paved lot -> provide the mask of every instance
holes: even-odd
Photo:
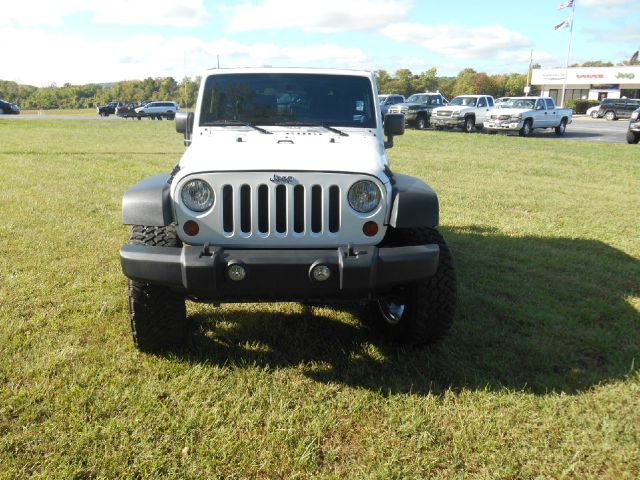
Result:
[[[626,143],[626,133],[628,126],[628,120],[624,119],[615,121],[608,121],[604,119],[595,119],[582,115],[573,117],[573,123],[569,124],[563,136],[557,136],[552,129],[535,130],[531,137],[536,138],[545,138],[553,140],[559,140],[590,141],[606,143]]]
[[[604,119],[595,119],[582,115],[573,117],[573,123],[567,126],[566,133],[562,137],[556,136],[553,130],[535,130],[532,137],[537,138],[544,138],[552,140],[592,141],[606,143],[626,143],[626,131],[628,127],[628,120],[608,121]],[[128,121],[113,115],[107,117],[91,116],[35,115],[0,115],[0,118],[7,119],[26,120],[49,119],[80,120],[103,121]],[[458,134],[461,132],[452,132],[452,134]]]

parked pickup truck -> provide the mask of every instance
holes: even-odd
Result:
[[[414,126],[418,129],[423,129],[429,126],[432,110],[436,108],[447,104],[447,100],[439,93],[418,93],[412,95],[403,103],[396,104],[391,106],[388,111],[389,114],[405,114],[406,125]]]
[[[534,129],[545,128],[554,128],[556,135],[563,135],[567,125],[572,122],[572,110],[556,108],[554,101],[551,97],[532,97],[514,97],[502,104],[502,106],[492,111],[490,116],[483,124],[488,133],[495,133],[499,131],[517,131],[520,136],[529,136]]]
[[[475,129],[482,130],[484,121],[488,119],[490,113],[494,108],[494,100],[492,96],[486,95],[464,95],[455,97],[448,106],[439,107],[434,109],[431,113],[431,125],[438,129],[459,127],[463,129],[465,133],[472,133]]]

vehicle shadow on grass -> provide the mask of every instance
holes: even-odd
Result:
[[[225,309],[223,313],[191,315],[197,326],[190,349],[179,355],[185,361],[215,363],[240,368],[250,365],[272,368],[296,367],[317,381],[341,383],[388,393],[438,394],[449,389],[514,389],[540,394],[551,392],[577,393],[600,383],[625,378],[640,360],[640,315],[632,303],[640,297],[640,261],[599,241],[560,238],[508,237],[486,229],[471,227],[442,228],[455,256],[458,277],[459,303],[457,319],[448,338],[439,347],[428,349],[402,348],[384,341],[357,321],[341,321],[329,310],[313,309],[311,314],[284,314],[258,305],[255,310]]]

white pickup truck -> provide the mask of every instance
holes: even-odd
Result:
[[[556,135],[563,135],[567,125],[572,122],[572,110],[557,108],[552,97],[514,97],[503,103],[500,108],[495,109],[484,123],[484,127],[488,133],[495,133],[499,131],[517,131],[520,136],[529,136],[534,129],[545,128],[554,128]]]
[[[465,95],[455,97],[447,106],[439,107],[434,109],[431,114],[431,125],[438,129],[460,127],[467,133],[472,133],[477,127],[480,131],[483,126],[483,122],[489,118],[490,113],[494,108],[494,100],[492,96],[486,95]]]

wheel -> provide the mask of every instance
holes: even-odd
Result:
[[[470,117],[466,117],[464,122],[463,129],[465,133],[472,133],[475,129],[475,120],[473,117],[469,116]]]
[[[172,112],[171,111],[167,111],[165,117],[168,120],[173,120],[175,116],[176,115]]]
[[[129,280],[128,294],[129,300],[129,309],[133,341],[139,350],[147,352],[157,352],[181,347],[186,343],[188,331],[186,317],[185,297],[165,287]],[[134,244],[169,247],[176,247],[181,245],[174,227],[133,226],[129,243]]]
[[[425,128],[429,125],[428,124],[427,118],[423,115],[419,115],[416,121],[416,128],[420,130],[427,129]]]
[[[628,144],[636,144],[638,143],[640,139],[640,135],[628,130],[626,135],[626,139]]]
[[[562,119],[560,123],[556,128],[555,126],[555,131],[556,135],[561,136],[565,133],[567,122],[567,120],[566,119]]]
[[[526,137],[531,135],[532,131],[532,121],[530,120],[526,120],[523,126],[519,131],[519,136]]]
[[[596,118],[598,118],[597,110],[591,112],[590,116],[595,119]]]
[[[607,111],[604,116],[606,120],[612,121],[617,119],[616,115],[614,111]]]
[[[453,323],[456,307],[456,277],[451,253],[440,233],[435,228],[415,228],[411,229],[390,229],[384,242],[390,245],[401,246],[427,244],[437,244],[440,248],[439,264],[435,275],[422,281],[400,287],[370,302],[367,318],[385,337],[404,344],[419,345],[427,345],[436,343],[446,335]]]

